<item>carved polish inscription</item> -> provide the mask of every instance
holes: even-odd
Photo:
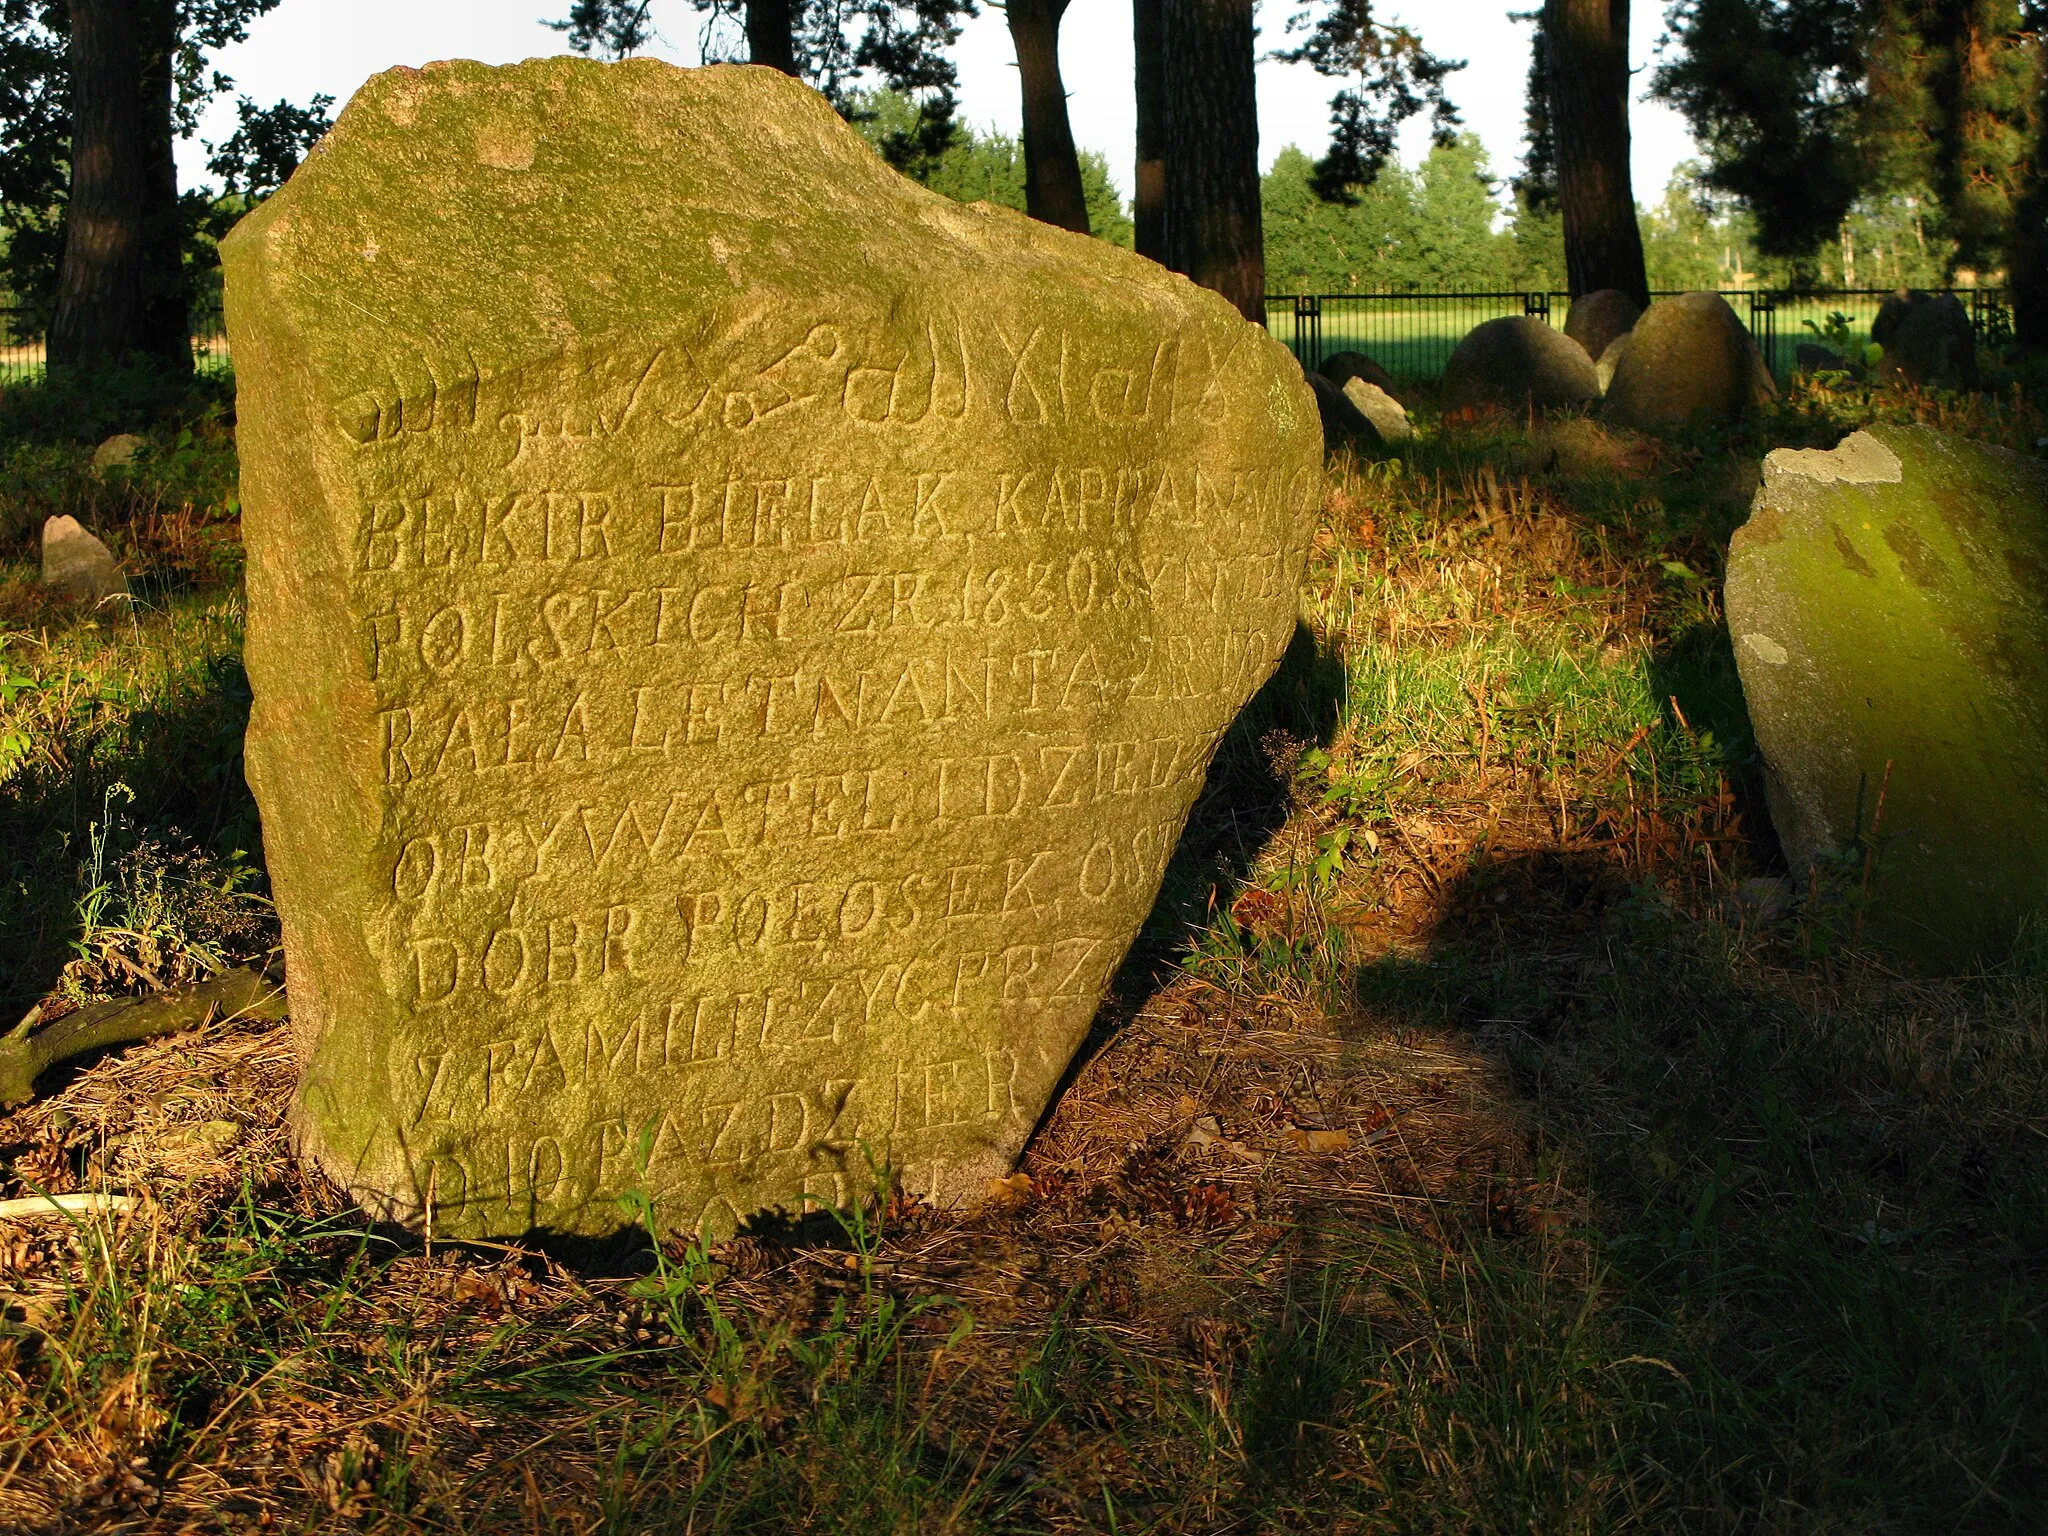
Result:
[[[1017,1155],[1152,900],[1218,738],[1291,638],[1298,574],[1321,483],[1313,411],[1286,355],[1207,296],[1107,248],[1064,239],[1000,258],[981,224],[947,248],[958,282],[876,276],[820,302],[821,256],[702,294],[698,309],[631,311],[504,355],[503,327],[452,340],[424,318],[417,339],[350,337],[323,353],[328,403],[303,421],[253,341],[243,409],[251,456],[253,763],[301,1011],[315,1010],[300,1116],[307,1144],[374,1207],[452,1234],[616,1227],[621,1194],[644,1189],[670,1225],[727,1227],[757,1210],[855,1198],[884,1164],[918,1194],[972,1200]],[[356,217],[329,187],[337,149],[280,193],[284,235],[235,245],[244,311],[333,325],[275,254],[319,210]],[[317,517],[263,477],[265,435],[305,432],[323,469]],[[857,159],[877,229],[927,218],[928,195]],[[1104,261],[1144,304],[1000,296],[1022,277],[1066,293]],[[371,288],[404,275],[383,239],[356,277]],[[520,100],[542,65],[485,74]],[[824,155],[847,153],[836,124],[817,123]],[[672,210],[679,230],[710,217],[701,203]],[[998,297],[963,311],[964,284]],[[332,959],[360,944],[362,975]]]

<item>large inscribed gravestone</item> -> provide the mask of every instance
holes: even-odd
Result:
[[[1832,451],[1778,449],[1767,457],[1749,521],[1733,535],[1725,585],[1725,611],[1756,737],[1765,759],[1772,819],[1796,879],[1824,873],[1831,854],[1848,853],[1850,881],[1869,890],[1868,931],[1925,969],[1947,970],[2006,958],[2023,925],[2048,908],[2048,469],[2037,460],[1926,428],[1880,425],[1849,435]],[[1858,850],[1875,855],[1866,875]]]
[[[873,1158],[937,1201],[975,1199],[1008,1167],[1054,1088],[1153,895],[1218,738],[1288,642],[1322,471],[1316,407],[1289,353],[1216,297],[1128,253],[984,206],[960,207],[888,171],[814,93],[772,70],[552,59],[499,70],[462,62],[383,74],[362,88],[320,150],[223,245],[239,393],[254,702],[247,754],[283,927],[301,1071],[300,1144],[374,1212],[451,1235],[615,1229],[622,1192],[645,1189],[668,1227],[724,1230],[753,1210],[859,1196]]]

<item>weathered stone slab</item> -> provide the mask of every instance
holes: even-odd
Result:
[[[498,70],[461,62],[377,76],[288,184],[224,243],[228,323],[238,367],[254,706],[247,753],[283,928],[302,1075],[296,1125],[303,1147],[377,1213],[455,1234],[613,1229],[622,1191],[645,1187],[669,1227],[723,1229],[754,1210],[859,1196],[873,1156],[937,1201],[974,1200],[1010,1165],[1081,1038],[1155,890],[1218,737],[1288,643],[1321,474],[1315,402],[1288,352],[1218,298],[1128,253],[986,206],[961,207],[888,171],[809,89],[766,69],[548,60]]]
[[[1341,390],[1353,379],[1360,379],[1380,389],[1390,397],[1399,400],[1401,391],[1390,373],[1374,359],[1362,352],[1354,350],[1339,350],[1323,360],[1318,371]]]
[[[1384,388],[1360,376],[1355,375],[1342,386],[1342,396],[1369,421],[1382,441],[1389,445],[1396,445],[1413,439],[1413,428],[1404,406]]]
[[[2035,460],[1919,427],[1880,426],[1848,436],[1834,451],[1780,450],[1769,455],[1750,519],[1732,540],[1725,608],[1754,728],[1767,765],[1772,817],[1795,878],[1804,881],[1827,853],[1874,840],[1876,855],[1868,932],[1930,970],[2004,958],[2024,919],[2048,906],[2048,467]]]
[[[1377,451],[1382,445],[1376,426],[1349,397],[1320,372],[1309,371],[1304,375],[1316,401],[1326,456],[1354,450]]]

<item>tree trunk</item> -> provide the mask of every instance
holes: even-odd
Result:
[[[1133,207],[1136,252],[1162,264],[1167,258],[1165,211],[1166,90],[1164,48],[1164,0],[1133,0],[1135,75],[1136,140]]]
[[[2016,341],[2033,353],[2048,353],[2048,74],[2044,74],[2035,116],[2038,136],[2005,250]]]
[[[178,7],[174,0],[144,0],[139,12],[140,118],[144,160],[143,251],[143,292],[138,349],[175,370],[189,372],[193,365],[190,338],[190,291],[185,271],[183,230],[174,153],[175,54],[178,40]]]
[[[745,21],[750,63],[771,67],[792,76],[799,75],[795,49],[795,13],[793,0],[745,0]]]
[[[1264,323],[1264,277],[1254,65],[1253,0],[1165,0],[1167,150],[1165,160],[1166,265],[1226,297],[1251,321]]]
[[[1604,289],[1619,289],[1642,307],[1650,300],[1631,184],[1628,112],[1628,0],[1545,0],[1542,25],[1551,66],[1549,90],[1557,166],[1558,196],[1563,220],[1568,286],[1573,297]]]
[[[142,127],[136,0],[71,0],[68,54],[72,88],[71,180],[55,309],[48,340],[48,360],[54,366],[67,366],[117,360],[141,348],[147,166]]]
[[[1006,11],[1021,80],[1027,211],[1032,218],[1084,234],[1089,233],[1089,222],[1076,148],[1071,130],[1058,56],[1058,32],[1068,0],[1008,0]]]
[[[176,9],[171,0],[72,0],[68,59],[72,81],[72,172],[56,304],[48,342],[48,361],[58,367],[112,363],[140,353],[180,372],[192,368],[172,140],[172,55],[176,39]]]

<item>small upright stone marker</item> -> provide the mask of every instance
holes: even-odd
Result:
[[[982,205],[962,207],[890,172],[813,92],[773,70],[551,59],[498,70],[463,62],[381,74],[360,91],[319,151],[224,243],[228,324],[238,365],[254,697],[248,753],[283,930],[301,1064],[300,1145],[376,1213],[452,1235],[616,1229],[622,1193],[646,1190],[668,1228],[720,1231],[759,1209],[859,1198],[873,1157],[938,1202],[978,1200],[1012,1166],[1144,916],[1219,736],[1289,643],[1322,478],[1315,402],[1288,352],[1217,297],[1126,252]]]
[[[1778,450],[1768,455],[1751,516],[1732,541],[1725,588],[1725,610],[1753,726],[1765,760],[1772,819],[1795,878],[1803,882],[1828,854],[1875,842],[1874,884],[1866,931],[1928,970],[2004,959],[2023,921],[2048,909],[2048,465],[2036,460],[1920,427],[1879,426],[1847,436],[1834,451]]]
[[[62,597],[95,604],[109,597],[126,597],[130,590],[108,546],[68,514],[47,518],[42,533],[40,583]]]

